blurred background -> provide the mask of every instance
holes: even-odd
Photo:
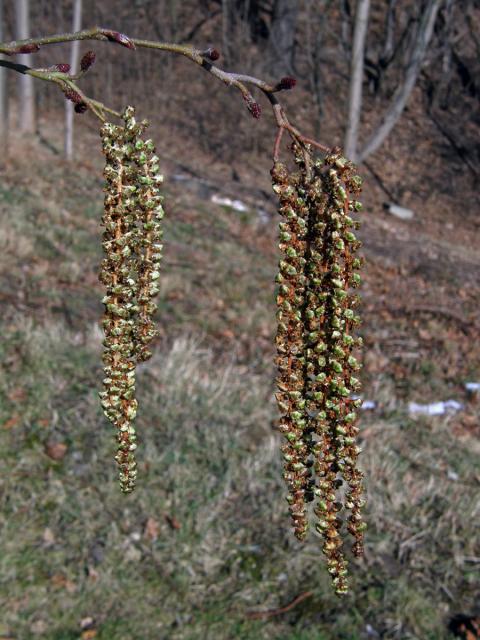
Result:
[[[298,79],[294,90],[280,95],[288,116],[302,131],[328,145],[346,145],[365,180],[361,237],[365,259],[361,334],[364,338],[361,440],[368,493],[366,553],[363,561],[351,561],[351,595],[340,601],[332,592],[316,533],[303,546],[292,537],[284,494],[274,398],[275,273],[278,259],[275,202],[269,179],[276,125],[261,95],[263,116],[253,121],[240,96],[182,57],[99,42],[48,46],[19,62],[40,67],[66,62],[94,49],[98,60],[80,85],[87,94],[118,110],[133,103],[140,118],[148,117],[165,175],[165,257],[157,319],[160,330],[153,359],[138,369],[139,484],[133,495],[123,496],[118,489],[112,429],[100,410],[102,288],[96,277],[101,259],[102,165],[98,123],[92,114],[66,116],[63,94],[39,81],[27,86],[14,71],[0,68],[0,457],[0,639],[196,640],[479,639],[480,524],[479,317],[480,30],[479,0],[310,0],[92,1],[0,0],[1,41],[100,25],[135,37],[219,48],[221,67],[275,81],[288,74]]]

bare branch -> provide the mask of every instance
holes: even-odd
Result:
[[[310,144],[327,152],[328,147],[303,136],[288,120],[275,94],[281,91],[293,88],[295,80],[289,77],[282,78],[278,83],[271,84],[252,76],[225,71],[211,63],[219,57],[218,50],[210,48],[201,50],[188,45],[183,45],[132,38],[122,33],[101,27],[95,27],[72,33],[55,34],[50,36],[0,43],[0,54],[12,55],[21,52],[34,52],[44,45],[81,40],[96,40],[117,43],[130,49],[145,48],[179,54],[187,58],[228,86],[239,90],[251,114],[258,119],[261,109],[248,89],[247,85],[260,89],[270,102],[277,126],[289,133],[290,137],[306,149]],[[34,69],[0,61],[1,65],[31,76],[58,84],[64,92],[69,89],[77,93],[92,112],[103,121],[105,112],[118,116],[121,114],[84,95],[74,81],[83,77],[83,72],[73,75],[50,69]],[[279,152],[279,136],[275,145],[275,157]]]

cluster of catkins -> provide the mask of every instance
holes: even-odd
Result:
[[[278,333],[277,338],[278,391],[276,395],[281,415],[279,428],[286,440],[282,450],[285,462],[284,476],[289,492],[287,497],[296,537],[304,541],[308,528],[307,504],[315,501],[316,531],[323,537],[323,549],[336,593],[340,595],[347,592],[347,562],[343,553],[342,511],[350,512],[345,526],[354,539],[353,552],[355,556],[362,556],[364,523],[360,512],[365,502],[362,493],[362,474],[356,465],[360,449],[357,445],[356,409],[362,401],[354,398],[360,384],[356,376],[360,366],[354,355],[362,340],[351,333],[360,320],[355,310],[358,300],[352,291],[361,282],[357,271],[362,264],[355,254],[360,244],[353,232],[359,223],[352,219],[352,213],[361,210],[361,204],[355,199],[360,190],[361,180],[355,173],[355,167],[335,149],[322,160],[309,161],[309,152],[294,144],[293,151],[297,167],[295,172],[290,172],[285,164],[276,162],[272,170],[273,188],[279,199],[281,260],[279,264],[277,306]]]
[[[164,214],[160,192],[163,177],[159,172],[159,163],[152,141],[140,138],[148,123],[136,123],[133,107],[128,107],[123,114],[124,126],[107,123],[101,129],[103,152],[106,157],[104,215],[101,222],[105,229],[103,236],[104,259],[101,267],[100,280],[107,287],[104,299],[105,311],[103,323],[105,335],[103,360],[105,367],[104,389],[100,394],[104,413],[116,428],[118,448],[116,458],[120,471],[119,477],[122,491],[127,493],[133,490],[137,473],[135,457],[136,435],[133,423],[137,410],[135,395],[135,369],[137,363],[148,359],[152,355],[147,346],[157,333],[151,318],[157,307],[152,298],[158,293],[159,268],[162,255],[162,221]]]

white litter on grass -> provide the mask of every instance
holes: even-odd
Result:
[[[248,210],[248,207],[242,201],[238,200],[233,200],[227,197],[222,197],[215,194],[210,198],[213,203],[229,207],[237,211],[243,212]]]
[[[414,212],[410,209],[403,207],[393,203],[388,203],[386,206],[388,212],[398,218],[405,220],[411,220],[414,216]]]
[[[410,414],[432,415],[430,416],[439,415],[443,415],[447,413],[455,413],[463,408],[462,404],[454,400],[447,400],[449,401],[444,401],[427,404],[409,403],[408,408]]]
[[[465,388],[467,391],[474,392],[479,392],[480,390],[480,382],[466,382],[465,384]]]
[[[448,469],[447,474],[448,479],[449,479],[453,481],[458,481],[459,479],[459,474],[454,471],[450,469]]]

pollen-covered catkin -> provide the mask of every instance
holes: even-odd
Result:
[[[295,483],[301,484],[293,472],[298,468],[302,473],[302,535],[295,529],[296,536],[304,539],[307,527],[306,498],[317,498],[314,511],[317,518],[315,529],[323,537],[323,549],[336,593],[340,595],[347,592],[347,562],[342,551],[343,541],[343,522],[338,513],[344,509],[350,512],[346,528],[354,537],[353,553],[361,556],[365,525],[359,512],[364,504],[361,472],[356,464],[360,450],[355,441],[358,431],[355,409],[360,401],[353,396],[360,386],[356,375],[360,365],[353,352],[361,345],[361,340],[353,336],[353,329],[360,322],[356,310],[358,300],[352,291],[360,282],[357,271],[362,262],[354,255],[360,245],[354,234],[358,223],[351,218],[352,212],[360,210],[361,206],[354,198],[359,193],[361,182],[352,165],[336,150],[313,162],[308,151],[295,144],[292,149],[298,169],[295,174],[290,174],[284,165],[276,163],[272,172],[274,188],[280,199],[280,213],[297,222],[300,218],[301,233],[292,233],[291,224],[280,223],[281,250],[286,256],[293,255],[300,259],[296,263],[286,260],[280,262],[278,310],[277,362],[279,373],[277,398],[281,412],[280,429],[291,443],[301,442],[296,458],[287,444],[281,450],[287,449],[286,477],[291,501]],[[290,314],[287,322],[282,308],[285,298],[296,302],[286,306]],[[314,481],[310,471],[313,464]],[[296,467],[289,467],[291,459]],[[292,263],[297,273],[291,270]]]
[[[276,396],[281,415],[279,428],[287,440],[282,449],[284,460],[284,476],[289,492],[287,498],[296,536],[300,541],[306,537],[308,525],[305,503],[313,499],[313,491],[309,461],[310,435],[307,431],[307,419],[304,392],[305,387],[304,360],[304,331],[302,314],[305,294],[305,261],[307,222],[307,208],[298,191],[295,179],[288,171],[286,166],[277,162],[272,169],[273,188],[280,200],[279,211],[282,218],[279,232],[281,259],[279,263],[277,305],[277,334],[276,338],[278,375],[277,382],[278,390]]]
[[[135,368],[138,361],[147,359],[150,354],[146,346],[156,334],[151,317],[156,307],[151,298],[159,291],[157,283],[162,246],[160,242],[162,234],[160,226],[163,215],[159,186],[163,180],[158,171],[158,159],[154,154],[153,142],[139,138],[146,127],[146,122],[136,123],[132,106],[124,111],[124,126],[107,123],[102,127],[101,135],[106,164],[104,172],[105,184],[103,248],[106,256],[102,263],[100,279],[107,289],[103,301],[105,305],[104,330],[105,334],[103,359],[105,367],[104,389],[100,395],[105,414],[117,429],[118,452],[115,458],[120,468],[119,478],[122,492],[131,492],[135,485],[137,470],[134,452],[137,446],[134,422],[137,410],[137,401],[135,397]]]
[[[149,343],[157,334],[152,318],[157,306],[153,299],[159,292],[158,280],[160,276],[160,267],[163,247],[162,240],[163,236],[162,223],[164,212],[162,204],[163,198],[160,193],[160,187],[163,182],[163,177],[159,171],[159,160],[155,153],[155,149],[152,141],[138,139],[135,143],[135,150],[133,157],[139,173],[137,192],[138,205],[137,210],[137,216],[139,239],[137,246],[138,262],[138,279],[137,300],[139,308],[137,321],[134,332],[135,336],[135,354],[137,361],[145,361],[152,355],[148,348]]]

